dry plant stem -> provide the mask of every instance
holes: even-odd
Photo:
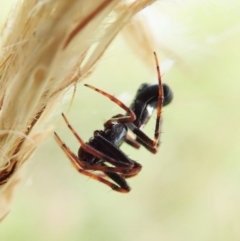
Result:
[[[137,12],[154,2],[154,0],[133,1],[129,3],[119,0],[95,0],[94,4],[88,0],[44,0],[40,1],[34,0],[17,1],[10,14],[6,23],[2,28],[1,35],[0,70],[0,158],[0,221],[8,213],[13,191],[19,180],[18,171],[25,161],[29,159],[39,144],[53,131],[46,128],[57,107],[61,101],[67,89],[90,74],[94,66],[121,29]]]

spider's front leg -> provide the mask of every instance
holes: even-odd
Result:
[[[108,120],[105,124],[106,125],[110,126],[110,125],[118,123],[124,123],[133,122],[136,118],[136,116],[134,112],[122,102],[118,99],[112,95],[108,93],[93,86],[86,84],[85,85],[85,86],[96,91],[105,96],[109,99],[127,112],[127,115],[119,115],[115,116]]]

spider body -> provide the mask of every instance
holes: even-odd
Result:
[[[134,123],[138,128],[142,128],[146,124],[153,114],[154,111],[157,107],[158,101],[158,97],[159,85],[155,84],[151,84],[145,83],[140,86],[132,103],[130,107],[136,115],[136,119]],[[163,84],[163,93],[164,97],[163,102],[163,106],[167,105],[171,102],[173,98],[173,94],[170,88],[165,84]]]
[[[127,132],[127,127],[123,124],[115,124],[108,128],[103,131],[101,130],[94,131],[94,135],[86,144],[90,146],[99,151],[103,152],[109,156],[113,158],[114,158],[114,153],[111,152],[111,148],[107,149],[106,146],[107,145],[112,146],[112,145],[118,148],[120,147],[126,138]],[[81,147],[80,147],[78,151],[78,157],[83,161],[92,165],[96,164],[100,165],[104,162],[102,160],[87,152]],[[104,139],[105,140],[107,144],[105,145],[102,143],[102,139]]]
[[[128,130],[127,126],[124,124],[113,124],[112,126],[107,128],[103,132],[102,130],[98,130],[94,132],[94,136],[86,144],[103,153],[109,157],[115,160],[119,160],[118,167],[121,169],[117,170],[123,175],[125,171],[126,173],[130,170],[133,165],[131,160],[119,149],[122,144],[126,138]],[[107,167],[104,160],[97,157],[87,152],[80,146],[78,154],[79,159],[89,164],[94,165],[103,166]],[[119,173],[113,171],[109,169],[110,170],[103,173],[111,179],[121,187],[121,192],[127,192],[131,190],[124,178],[120,177]],[[139,168],[141,168],[140,166],[139,164]]]
[[[153,114],[154,110],[157,109],[158,105],[159,87],[159,85],[153,84],[155,85],[145,83],[140,86],[132,103],[130,107],[132,109],[136,116],[136,118],[134,122],[135,126],[139,128],[140,129],[144,127],[147,123]],[[173,97],[173,94],[171,90],[168,85],[164,84],[162,85],[163,93],[163,97],[164,95],[162,106],[165,106],[172,102]],[[156,153],[156,149],[151,147],[151,145],[145,145],[145,142],[142,142],[141,138],[137,136],[135,140],[141,144],[152,153]],[[160,144],[160,140],[158,140],[157,146],[161,145]]]
[[[106,122],[104,124],[104,130],[95,130],[93,136],[89,141],[85,143],[72,127],[63,113],[62,115],[68,127],[79,141],[80,145],[77,156],[69,149],[55,132],[55,138],[73,165],[80,173],[105,184],[114,190],[123,193],[129,192],[130,188],[126,180],[128,178],[135,176],[143,168],[140,164],[130,158],[120,149],[121,145],[125,142],[138,149],[142,145],[147,148],[150,152],[155,153],[157,152],[159,144],[161,114],[162,106],[169,104],[172,99],[172,93],[170,89],[167,85],[162,85],[161,80],[157,57],[155,53],[154,54],[157,68],[158,78],[158,85],[142,84],[138,90],[134,100],[129,108],[118,99],[102,90],[86,84],[84,85],[98,92],[108,98],[126,111],[126,114],[119,114],[114,116]],[[157,109],[157,115],[154,138],[150,138],[140,129],[145,125],[153,114],[154,109]],[[131,130],[137,137],[133,138],[127,134]],[[92,173],[99,170],[100,174]]]

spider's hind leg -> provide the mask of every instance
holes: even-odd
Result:
[[[161,78],[161,74],[158,60],[156,52],[154,52],[154,56],[155,60],[157,73],[158,79],[158,87],[159,85],[158,92],[157,110],[157,116],[155,128],[153,143],[152,143],[151,147],[153,147],[153,148],[157,146],[159,141],[160,131],[161,119],[161,115],[163,104],[164,97],[163,92],[163,87]]]
[[[65,144],[55,132],[55,137],[58,144],[60,146],[71,162],[76,170],[80,173],[90,178],[100,182],[110,187],[112,190],[123,193],[126,193],[130,191],[130,188],[126,182],[121,176],[116,173],[112,173],[118,176],[119,176],[119,180],[117,183],[118,185],[115,184],[109,181],[102,177],[85,170],[81,167],[79,160],[80,162],[80,160]]]
[[[157,116],[155,126],[154,136],[153,139],[149,138],[140,128],[133,123],[126,123],[127,127],[137,136],[136,141],[143,145],[148,150],[153,153],[156,153],[158,149],[160,141],[159,140],[160,135],[161,131],[161,115],[163,104],[164,97],[163,90],[163,85],[162,85],[160,69],[158,59],[156,54],[154,51],[154,56],[156,67],[158,79],[158,89],[157,108]]]

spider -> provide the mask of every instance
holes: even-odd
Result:
[[[85,143],[70,124],[64,114],[61,114],[68,127],[80,144],[80,147],[78,151],[78,156],[73,153],[60,138],[56,132],[54,132],[56,141],[62,149],[78,172],[102,183],[110,187],[111,189],[121,193],[126,193],[130,191],[130,187],[125,179],[135,176],[141,171],[142,167],[139,163],[129,158],[120,148],[123,142],[125,142],[137,149],[142,145],[147,148],[150,152],[155,153],[157,152],[159,145],[161,114],[162,106],[168,105],[172,100],[173,97],[171,89],[166,85],[162,84],[158,61],[156,53],[154,51],[154,56],[156,64],[158,79],[158,84],[154,85],[148,84],[142,84],[138,90],[134,100],[130,107],[129,107],[113,96],[99,89],[87,84],[84,85],[98,92],[108,98],[126,111],[126,114],[119,114],[114,116],[104,123],[104,130],[96,130],[91,138]],[[141,129],[148,121],[153,114],[154,109],[157,109],[157,117],[155,127],[154,139],[149,138]],[[128,134],[128,128],[136,135],[136,140]],[[99,171],[103,174],[96,174],[92,171]]]

